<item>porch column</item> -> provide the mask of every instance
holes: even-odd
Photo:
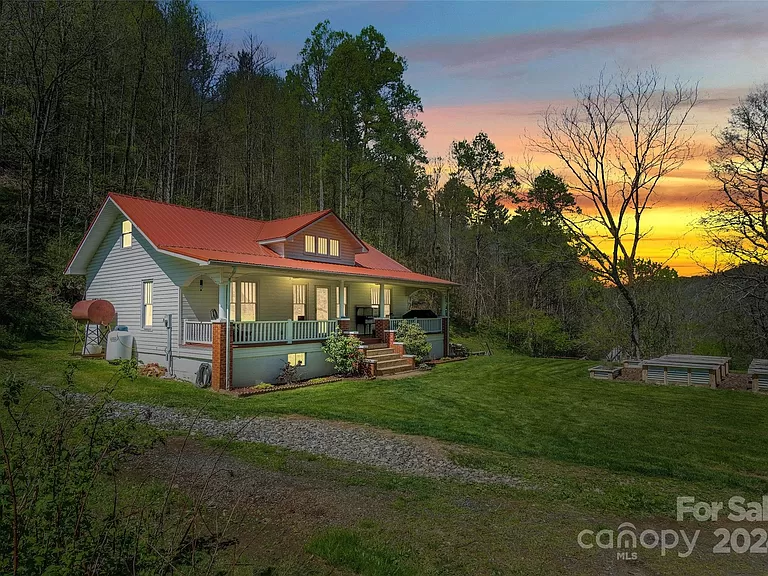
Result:
[[[446,290],[442,292],[441,311],[442,320],[441,321],[441,325],[443,344],[443,356],[445,357],[449,356],[450,349],[449,326],[449,310],[448,291]]]
[[[229,287],[230,289],[229,283],[225,282],[221,282],[218,286],[218,321],[225,321],[227,317],[229,309],[227,301],[228,299]]]
[[[443,291],[441,294],[441,316],[445,317],[448,316],[448,296],[447,291]]]
[[[384,283],[379,283],[379,311],[378,318],[385,318],[385,287]]]
[[[340,318],[345,319],[349,318],[346,308],[345,291],[345,284],[344,280],[340,280],[339,287],[339,310]]]

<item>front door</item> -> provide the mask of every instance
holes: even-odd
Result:
[[[316,287],[316,314],[315,319],[319,321],[325,321],[329,320],[329,289],[326,287]]]

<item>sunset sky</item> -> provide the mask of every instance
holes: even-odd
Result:
[[[237,50],[245,33],[252,33],[270,47],[281,71],[291,66],[311,29],[320,21],[329,19],[333,28],[355,33],[371,23],[386,36],[391,48],[408,59],[407,81],[420,93],[425,111],[421,118],[429,132],[425,144],[429,155],[446,155],[452,141],[471,137],[485,130],[513,164],[522,160],[525,134],[536,136],[538,118],[547,107],[572,103],[573,87],[593,81],[602,68],[609,72],[619,69],[640,70],[653,66],[663,75],[699,84],[701,98],[690,123],[703,153],[665,181],[658,202],[647,217],[650,234],[644,242],[643,256],[665,261],[677,250],[670,263],[685,275],[700,273],[697,261],[711,264],[714,256],[706,250],[694,225],[710,198],[715,184],[708,178],[707,154],[712,144],[712,132],[726,123],[729,110],[750,88],[768,81],[768,31],[768,3],[748,2],[513,2],[319,2],[315,3],[199,1],[200,7],[214,18],[231,47]],[[556,165],[554,159],[535,158],[537,165]]]

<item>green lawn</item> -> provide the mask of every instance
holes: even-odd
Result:
[[[586,376],[589,362],[530,358],[502,353],[439,366],[431,372],[408,379],[343,382],[240,399],[225,396],[184,383],[145,378],[118,384],[116,398],[204,411],[217,418],[266,414],[296,414],[370,424],[409,434],[424,435],[494,452],[483,460],[503,467],[505,457],[541,459],[620,473],[706,483],[712,486],[760,493],[768,491],[768,397],[749,393],[699,388],[650,386],[632,383],[593,381]],[[0,369],[25,373],[42,383],[56,384],[67,361],[76,363],[78,385],[85,390],[98,390],[116,369],[102,361],[72,358],[66,342],[51,344],[29,344],[0,361]]]
[[[297,482],[298,495],[312,494],[315,500],[298,523],[290,524],[297,511],[290,501],[271,512],[273,522],[284,522],[282,541],[255,548],[251,555],[279,564],[296,553],[317,565],[319,573],[328,573],[323,561],[345,574],[486,574],[621,573],[627,566],[601,550],[583,551],[574,545],[580,529],[614,527],[625,521],[656,528],[674,527],[675,497],[689,494],[706,501],[723,501],[737,494],[756,500],[768,491],[768,396],[742,392],[595,381],[586,376],[590,362],[528,358],[502,353],[439,366],[431,372],[404,379],[343,382],[240,399],[197,389],[191,384],[147,378],[120,382],[113,394],[119,399],[203,411],[216,418],[270,414],[295,414],[369,424],[409,434],[429,436],[451,442],[453,458],[460,463],[523,478],[525,488],[473,485],[403,476],[264,446],[210,440],[207,444],[259,469],[284,475],[285,482]],[[68,342],[32,343],[0,356],[0,373],[12,371],[43,384],[59,385],[67,362],[76,365],[76,385],[83,391],[99,391],[117,370],[105,362],[70,357]],[[762,573],[764,559],[755,555],[711,555],[714,527],[693,523],[692,528],[706,528],[696,554],[688,560],[645,553],[639,574]],[[342,501],[358,511],[369,505],[372,498],[377,503],[355,521],[318,520],[317,506],[335,510]],[[304,565],[296,573],[311,573]],[[293,545],[287,556],[279,551]]]

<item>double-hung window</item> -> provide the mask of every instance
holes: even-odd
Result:
[[[147,328],[151,328],[153,323],[153,283],[150,279],[143,282],[142,287],[143,294],[142,299],[142,327]]]
[[[239,301],[240,309],[240,321],[249,322],[256,321],[257,285],[255,282],[240,282],[240,297]]]
[[[388,318],[391,314],[391,289],[385,288],[384,293],[385,302],[384,303],[384,316]],[[375,307],[379,307],[380,303],[380,296],[378,287],[371,287],[371,305]]]
[[[249,322],[256,321],[257,317],[257,282],[232,282],[230,286],[230,305],[229,316],[231,321],[238,321]]]
[[[293,287],[293,319],[294,321],[306,319],[306,309],[307,287],[305,284],[295,284]]]
[[[340,289],[338,286],[334,289],[336,290],[336,318],[347,318],[346,311],[348,304],[348,288],[346,285],[344,288],[344,305],[343,310],[340,306]]]
[[[121,246],[124,248],[130,247],[132,244],[132,224],[129,220],[122,221],[121,242]]]

